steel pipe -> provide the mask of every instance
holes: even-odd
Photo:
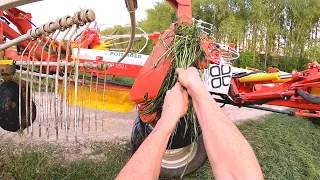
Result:
[[[10,47],[20,43],[27,40],[31,38],[30,34],[28,33],[26,34],[25,34],[8,42],[4,43],[6,44],[1,44],[0,46],[0,50],[3,50]]]
[[[99,64],[89,63],[78,63],[78,65],[74,62],[33,62],[34,67],[35,66],[57,66],[61,67],[65,66],[72,67],[76,67],[76,64],[78,67],[82,67],[90,69],[91,68],[97,68],[103,70],[108,69],[107,64],[103,63]],[[16,60],[15,65],[31,65],[29,66],[33,65],[29,63],[25,61],[17,61]]]

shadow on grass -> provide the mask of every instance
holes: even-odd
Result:
[[[261,118],[260,121],[248,121],[238,125],[239,128],[253,148],[259,161],[265,177],[265,179],[288,179],[292,180],[299,179],[320,179],[320,126],[305,118],[299,117],[292,117],[283,115],[273,114]],[[6,145],[0,148],[0,179],[99,179],[114,179],[121,169],[129,159],[131,155],[128,144],[121,145],[106,143],[94,145],[90,156],[84,157],[77,161],[65,163],[53,156],[28,149],[18,152]],[[198,179],[205,180],[214,178],[212,173],[210,164],[208,162],[196,172],[182,179]],[[92,156],[96,158],[89,158]]]
[[[320,153],[319,149],[320,145],[320,126],[305,118],[301,117],[292,117],[284,115],[273,114],[265,117],[261,122],[250,121],[239,125],[239,128],[252,146],[257,156],[266,179],[320,179]]]
[[[308,118],[311,122],[319,126],[320,126],[320,118]]]

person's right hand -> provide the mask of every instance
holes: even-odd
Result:
[[[178,74],[178,80],[182,86],[184,86],[187,90],[189,95],[192,96],[196,94],[200,91],[201,93],[202,88],[205,89],[204,83],[201,80],[198,70],[194,67],[189,67],[189,68],[185,70],[181,68],[177,68],[176,71],[177,76]]]

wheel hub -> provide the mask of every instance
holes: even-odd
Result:
[[[183,167],[193,160],[197,152],[197,148],[198,148],[197,142],[194,142],[188,146],[182,148],[176,149],[166,150],[166,151],[162,159],[162,167],[164,168],[171,169],[175,169]]]

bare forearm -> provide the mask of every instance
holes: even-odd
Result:
[[[206,150],[214,173],[217,179],[263,179],[260,167],[252,149],[241,133],[233,123],[220,108],[208,92],[202,92],[193,97],[193,103],[202,129]]]
[[[161,130],[160,128],[155,127],[155,128],[146,139],[126,165],[122,170],[116,179],[158,179],[159,177],[161,166],[161,160],[164,153],[166,149],[170,134]]]

